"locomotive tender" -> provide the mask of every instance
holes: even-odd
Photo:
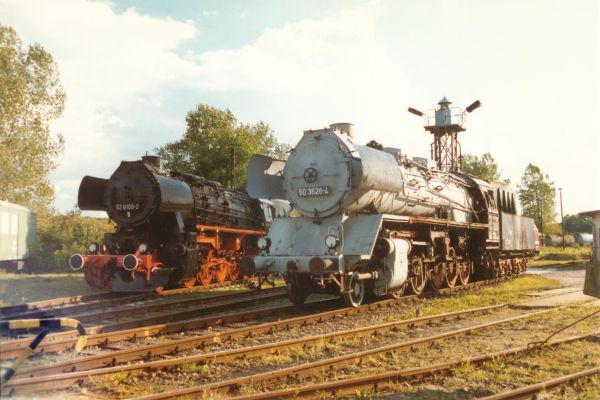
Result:
[[[239,279],[241,275],[238,265],[243,257],[257,254],[256,239],[263,235],[275,216],[289,213],[287,202],[252,199],[244,191],[224,189],[221,184],[198,176],[177,171],[163,171],[157,156],[145,156],[139,161],[123,161],[109,179],[84,176],[79,189],[78,204],[81,210],[104,210],[116,224],[115,232],[105,234],[103,243],[90,243],[86,255],[74,254],[69,262],[72,269],[83,269],[87,282],[92,286],[102,289],[110,288],[114,291],[144,291],[181,286],[190,287],[199,282],[204,285]]]
[[[385,148],[373,141],[366,146],[353,143],[352,124],[342,123],[318,130],[308,130],[291,152],[282,170],[270,174],[272,166],[263,156],[251,161],[255,169],[262,164],[264,173],[248,176],[248,190],[252,196],[267,197],[272,193],[284,192],[291,205],[301,216],[294,218],[277,218],[269,230],[268,236],[258,239],[261,254],[253,258],[253,268],[257,271],[279,272],[285,276],[291,301],[301,305],[310,293],[319,292],[341,293],[349,306],[359,306],[367,294],[401,296],[406,288],[417,294],[422,293],[428,284],[435,290],[467,284],[470,280],[490,278],[519,273],[526,269],[528,259],[535,251],[535,228],[532,219],[516,215],[515,196],[500,185],[482,180],[459,171],[456,158],[460,150],[453,132],[464,130],[461,110],[457,121],[444,97],[432,114],[431,132],[436,134],[431,153],[437,162],[437,169],[419,159],[410,159],[394,148]],[[278,177],[280,188],[274,183]]]

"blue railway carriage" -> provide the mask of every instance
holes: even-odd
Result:
[[[36,229],[37,217],[35,212],[25,207],[5,201],[0,200],[0,268],[12,271],[21,271],[26,267],[32,254],[32,249],[35,244],[36,238]]]

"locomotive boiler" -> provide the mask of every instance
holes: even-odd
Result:
[[[108,180],[87,176],[82,179],[78,195],[79,209],[106,211],[110,219],[116,223],[116,231],[105,234],[102,243],[90,243],[86,255],[74,254],[70,259],[70,267],[76,270],[83,268],[87,282],[92,286],[102,289],[110,288],[114,291],[143,291],[182,286],[190,287],[198,283],[204,285],[239,279],[242,275],[238,267],[241,258],[257,254],[256,239],[264,234],[276,215],[285,215],[289,210],[286,203],[275,199],[271,201],[250,198],[245,191],[224,189],[220,183],[179,171],[165,171],[161,169],[159,157],[146,155],[137,161],[123,161]]]
[[[497,277],[521,272],[526,268],[527,260],[534,252],[535,228],[531,219],[516,215],[515,196],[501,185],[481,180],[460,171],[456,164],[457,148],[451,133],[464,129],[462,121],[451,120],[454,115],[443,98],[438,109],[432,112],[432,133],[438,135],[432,146],[432,153],[438,164],[434,167],[427,160],[409,158],[397,149],[384,147],[373,141],[366,146],[354,144],[351,124],[333,124],[329,128],[307,131],[292,150],[282,170],[270,177],[270,190],[253,190],[249,188],[267,188],[263,181],[268,173],[249,176],[248,187],[253,196],[268,197],[273,191],[273,178],[279,177],[280,189],[300,216],[275,220],[267,236],[257,240],[262,253],[254,258],[252,268],[261,271],[275,271],[285,275],[291,300],[300,305],[313,292],[338,292],[353,306],[359,306],[367,294],[401,296],[407,287],[418,295],[429,285],[436,289],[467,284],[470,280]],[[271,168],[262,157],[251,162]],[[439,112],[445,113],[448,118],[440,118]]]

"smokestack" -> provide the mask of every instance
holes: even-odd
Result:
[[[353,136],[353,131],[354,125],[351,123],[333,123],[335,124],[331,124],[329,128],[333,130],[337,130],[345,134],[351,138],[352,140]]]
[[[159,156],[154,156],[144,155],[146,156],[142,156],[142,162],[147,165],[153,167],[157,169],[161,169],[161,160]]]

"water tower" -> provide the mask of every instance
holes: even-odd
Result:
[[[437,169],[448,171],[461,171],[462,157],[460,144],[458,140],[458,133],[466,130],[464,122],[466,113],[470,113],[482,105],[478,99],[470,105],[464,110],[457,107],[450,107],[451,102],[444,96],[438,103],[438,107],[434,109],[423,112],[411,107],[407,110],[416,115],[424,118],[425,122],[424,129],[434,135],[434,140],[431,145],[431,157],[436,163]]]

